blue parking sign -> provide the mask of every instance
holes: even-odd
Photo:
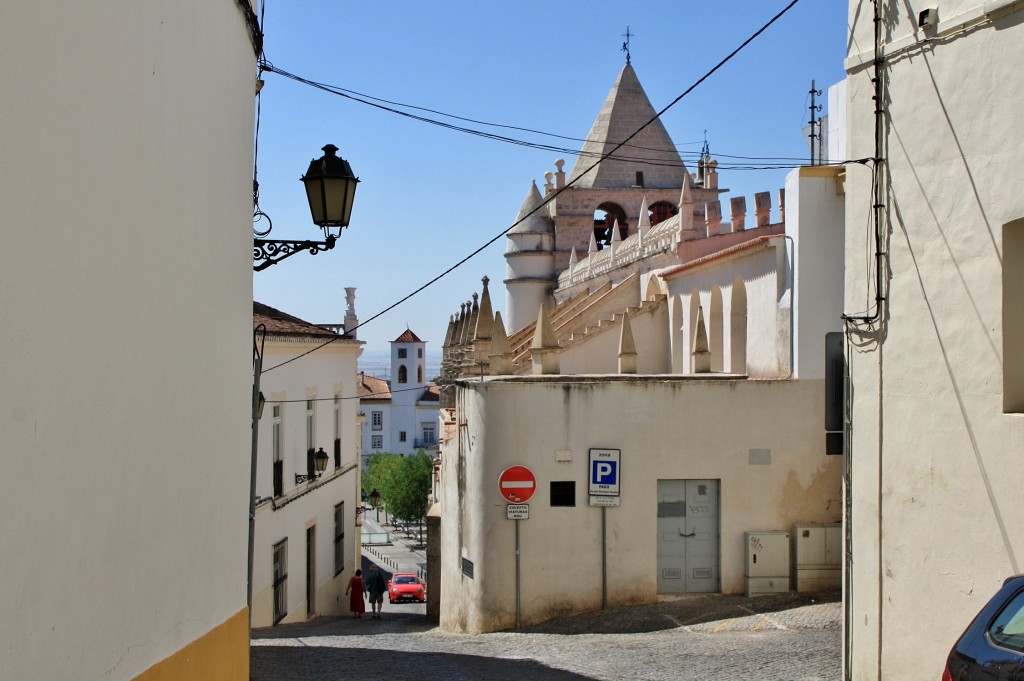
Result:
[[[621,451],[616,449],[590,449],[590,476],[589,493],[593,496],[619,496],[620,471],[620,461]]]

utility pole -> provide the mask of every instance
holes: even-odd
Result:
[[[820,164],[822,159],[820,144],[821,136],[820,131],[821,121],[816,118],[816,114],[822,110],[822,106],[816,103],[816,96],[821,96],[823,91],[815,89],[815,82],[812,78],[810,93],[810,124],[809,128],[810,154],[810,165],[814,166]],[[817,164],[816,161],[816,149],[817,151]]]

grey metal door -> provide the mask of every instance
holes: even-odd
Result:
[[[658,532],[657,585],[659,593],[719,592],[719,480],[658,480],[658,509],[657,528]]]

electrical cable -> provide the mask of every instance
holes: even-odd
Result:
[[[504,236],[515,227],[543,208],[601,163],[605,159],[609,158],[619,149],[656,121],[666,112],[703,83],[797,4],[800,0],[792,0],[766,23],[679,95],[624,140],[619,143],[575,178],[546,197],[539,205],[457,262],[432,279],[357,325],[352,329],[345,329],[350,333],[389,312],[421,292],[464,264]],[[338,336],[294,357],[261,371],[265,373],[295,361],[344,337]]]

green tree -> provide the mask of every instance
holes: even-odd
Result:
[[[433,466],[431,457],[422,451],[408,456],[380,452],[371,454],[367,460],[367,468],[363,476],[363,493],[367,499],[375,488],[380,496],[379,506],[394,517],[407,521],[419,520],[425,516],[431,487]]]

